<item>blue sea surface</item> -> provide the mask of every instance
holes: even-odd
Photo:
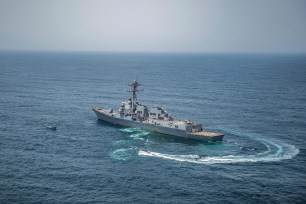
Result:
[[[9,52],[1,51],[0,56],[0,203],[259,203],[306,203],[306,55],[266,54],[204,54],[108,53],[54,52]],[[98,120],[92,109],[92,105],[117,109],[129,96],[127,84],[137,78],[142,84],[143,91],[137,96],[140,102],[147,105],[161,105],[176,118],[189,119],[202,123],[205,130],[224,132],[225,136],[222,142],[208,143],[178,138],[126,127],[115,126]],[[56,125],[57,131],[46,128],[46,125]]]

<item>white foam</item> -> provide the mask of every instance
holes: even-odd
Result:
[[[131,138],[141,140],[145,140],[142,137],[149,134],[150,132],[136,128],[122,128],[124,129],[120,129],[120,131],[128,133],[132,133],[130,135]]]
[[[292,145],[281,143],[283,142],[277,142],[270,140],[260,138],[256,136],[257,137],[249,137],[265,145],[267,150],[263,152],[257,154],[251,155],[237,156],[233,155],[217,156],[211,156],[201,157],[198,155],[176,155],[166,154],[155,152],[139,150],[138,154],[141,156],[147,156],[156,157],[160,158],[173,160],[181,162],[188,162],[200,164],[227,164],[234,163],[257,162],[271,162],[278,161],[286,159],[291,159],[299,153],[299,149]]]
[[[141,131],[143,132],[135,133],[131,134],[130,137],[136,139],[145,140],[142,138],[141,137],[146,135],[150,133],[149,132]]]
[[[136,128],[124,128],[119,130],[123,132],[131,133],[139,131],[142,131],[140,129]]]
[[[135,150],[135,148],[120,148],[122,149],[118,149],[114,151],[111,153],[111,157],[117,160],[121,160],[124,161],[130,159],[133,154],[133,153]]]

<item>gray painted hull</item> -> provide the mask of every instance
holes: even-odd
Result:
[[[93,110],[96,114],[99,120],[105,121],[113,124],[125,126],[135,128],[137,128],[149,131],[165,134],[181,137],[189,139],[193,139],[205,141],[220,141],[223,139],[223,135],[211,137],[203,137],[191,135],[186,132],[186,131],[178,129],[160,126],[154,124],[142,123],[144,122],[130,120],[113,117],[114,116],[104,114],[93,108]]]

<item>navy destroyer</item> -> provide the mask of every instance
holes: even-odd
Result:
[[[137,94],[139,91],[138,87],[141,85],[137,80],[128,85],[131,87],[129,91],[131,94],[127,101],[123,102],[120,106],[118,111],[114,111],[112,108],[108,108],[100,107],[101,108],[92,107],[93,111],[97,114],[98,119],[119,125],[142,129],[159,133],[181,137],[186,138],[207,141],[221,141],[224,135],[222,133],[210,132],[204,131],[201,124],[193,122],[189,120],[184,120],[176,119],[172,118],[168,112],[162,107],[158,106],[154,106],[148,109],[148,107],[138,102],[137,98]]]

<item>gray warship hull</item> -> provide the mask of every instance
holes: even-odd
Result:
[[[99,120],[105,121],[113,124],[118,125],[141,129],[153,132],[165,134],[190,139],[194,139],[204,141],[211,141],[213,142],[218,141],[222,141],[224,135],[220,133],[208,132],[204,131],[193,133],[187,132],[186,130],[180,129],[173,127],[168,127],[153,120],[146,121],[136,120],[124,118],[120,118],[118,113],[112,113],[107,110],[108,109],[102,108],[96,108],[92,108],[96,114]]]

